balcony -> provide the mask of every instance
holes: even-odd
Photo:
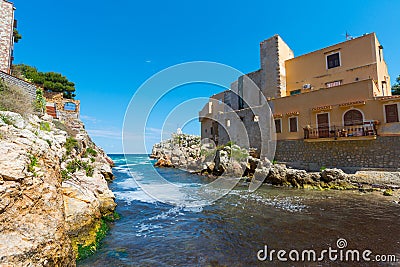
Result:
[[[313,127],[304,128],[304,142],[314,142],[333,141],[331,140],[338,141],[361,140],[375,140],[377,135],[376,125],[371,121],[367,121],[360,125],[345,126],[333,125],[334,126],[321,125]]]

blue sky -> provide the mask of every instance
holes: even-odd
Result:
[[[40,0],[36,1],[14,0],[19,30],[23,38],[15,47],[15,63],[23,63],[35,66],[40,70],[60,72],[76,83],[77,99],[81,100],[81,117],[95,142],[109,153],[122,153],[121,134],[125,111],[136,89],[154,74],[176,64],[197,60],[219,62],[233,67],[245,73],[259,69],[259,42],[278,33],[293,50],[296,56],[322,48],[345,40],[346,31],[355,37],[374,31],[384,47],[385,57],[393,82],[400,73],[399,50],[400,39],[398,13],[400,2],[396,0],[366,1],[264,1],[208,1],[140,1],[122,0],[106,1],[102,0],[68,1]],[[168,105],[160,106],[159,119],[165,117],[163,111],[173,108],[173,104],[192,97],[205,97],[222,90],[218,87],[194,85],[191,90],[179,90],[166,96]],[[148,146],[159,138],[160,124],[155,123],[147,128],[154,134]],[[193,122],[184,129],[191,133],[197,133],[200,124]],[[199,104],[192,109],[197,112],[200,108]],[[129,152],[145,152],[138,149]]]

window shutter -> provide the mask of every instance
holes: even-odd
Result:
[[[398,104],[394,104],[390,105],[387,105],[385,106],[386,120],[387,123],[398,122],[399,122],[398,112],[397,105]]]
[[[281,121],[282,120],[279,119],[275,120],[276,133],[281,133],[282,132],[281,129]]]
[[[297,118],[290,118],[290,132],[297,132]]]

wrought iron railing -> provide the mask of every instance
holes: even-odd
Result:
[[[343,137],[351,137],[372,136],[376,136],[377,132],[375,124],[367,122],[361,125],[343,126],[336,125],[332,125],[328,126],[322,125],[311,127],[304,127],[304,139],[330,138],[335,138],[335,139]]]

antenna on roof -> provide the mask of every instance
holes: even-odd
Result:
[[[354,38],[346,31],[346,41],[351,40]]]

